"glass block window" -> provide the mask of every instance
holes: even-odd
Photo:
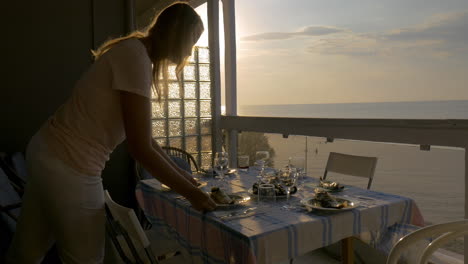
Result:
[[[211,88],[209,66],[209,49],[206,47],[195,47],[193,53],[184,69],[182,76],[182,83],[180,86],[175,74],[175,67],[171,67],[169,74],[170,78],[168,98],[159,103],[153,94],[152,113],[152,135],[161,146],[169,146],[183,149],[194,156],[200,166],[210,166],[212,158],[212,116],[213,112],[212,107]]]

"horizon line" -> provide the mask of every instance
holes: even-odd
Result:
[[[383,101],[363,102],[352,102],[332,103],[300,103],[280,104],[259,104],[255,105],[251,104],[247,104],[239,105],[240,106],[273,106],[271,105],[280,106],[301,105],[322,105],[343,104],[363,104],[384,103],[415,103],[436,102],[457,102],[468,101],[468,99],[455,99],[451,100],[450,99],[446,100],[431,100],[411,101]]]

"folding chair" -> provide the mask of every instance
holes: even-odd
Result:
[[[369,179],[368,182],[367,189],[370,189],[372,182],[377,162],[377,157],[369,157],[352,155],[334,152],[330,152],[324,174],[322,179],[326,179],[328,172],[333,172],[348,175],[367,178]]]
[[[178,251],[162,255],[155,257],[151,249],[149,240],[139,222],[133,209],[122,206],[113,201],[108,191],[105,189],[106,217],[107,218],[106,227],[107,231],[114,245],[120,256],[125,263],[139,264],[142,263],[155,263],[180,254],[180,252]]]

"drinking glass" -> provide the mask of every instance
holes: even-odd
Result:
[[[293,208],[295,207],[290,204],[290,196],[291,190],[296,184],[298,176],[299,173],[297,172],[296,168],[292,167],[291,167],[286,170],[280,172],[280,176],[279,178],[282,186],[286,191],[287,196],[286,200],[286,204],[281,208],[288,209],[295,209]]]
[[[221,183],[221,186],[219,187],[225,187],[224,184],[225,184],[224,179],[225,181],[224,173],[226,169],[227,171],[228,161],[228,153],[226,152],[217,152],[215,153],[214,164],[214,169],[218,175],[218,177]]]
[[[292,156],[294,157],[289,157],[289,167],[295,169],[297,173],[297,185],[298,189],[301,189],[303,183],[305,179],[304,180],[306,173],[305,169],[306,167],[306,161],[304,157],[300,156]]]
[[[249,166],[249,156],[247,155],[242,155],[238,156],[238,165],[239,169],[246,170],[244,171],[248,170]]]
[[[275,187],[273,184],[260,184],[258,187],[258,202],[261,204],[268,204],[275,201],[276,200],[276,196]]]
[[[257,165],[260,171],[258,176],[256,177],[259,178],[259,182],[261,182],[263,180],[264,176],[264,171],[266,163],[270,156],[268,151],[257,151],[255,156],[256,160],[255,164]]]

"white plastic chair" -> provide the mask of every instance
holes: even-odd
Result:
[[[179,252],[175,252],[155,257],[151,249],[151,246],[146,234],[140,224],[133,209],[122,206],[113,201],[108,191],[105,190],[106,215],[107,221],[107,229],[111,239],[122,260],[126,263],[160,263],[157,262],[179,254]]]
[[[322,179],[326,179],[328,172],[333,172],[348,175],[367,178],[369,179],[367,189],[370,189],[372,182],[377,162],[377,158],[373,157],[359,156],[346,154],[333,152],[330,152],[324,174]]]
[[[392,249],[387,260],[387,264],[397,264],[399,259],[403,253],[415,244],[426,239],[434,238],[430,243],[417,253],[420,253],[415,264],[426,264],[433,253],[444,244],[457,238],[468,234],[468,219],[428,226],[415,231],[401,238]]]

